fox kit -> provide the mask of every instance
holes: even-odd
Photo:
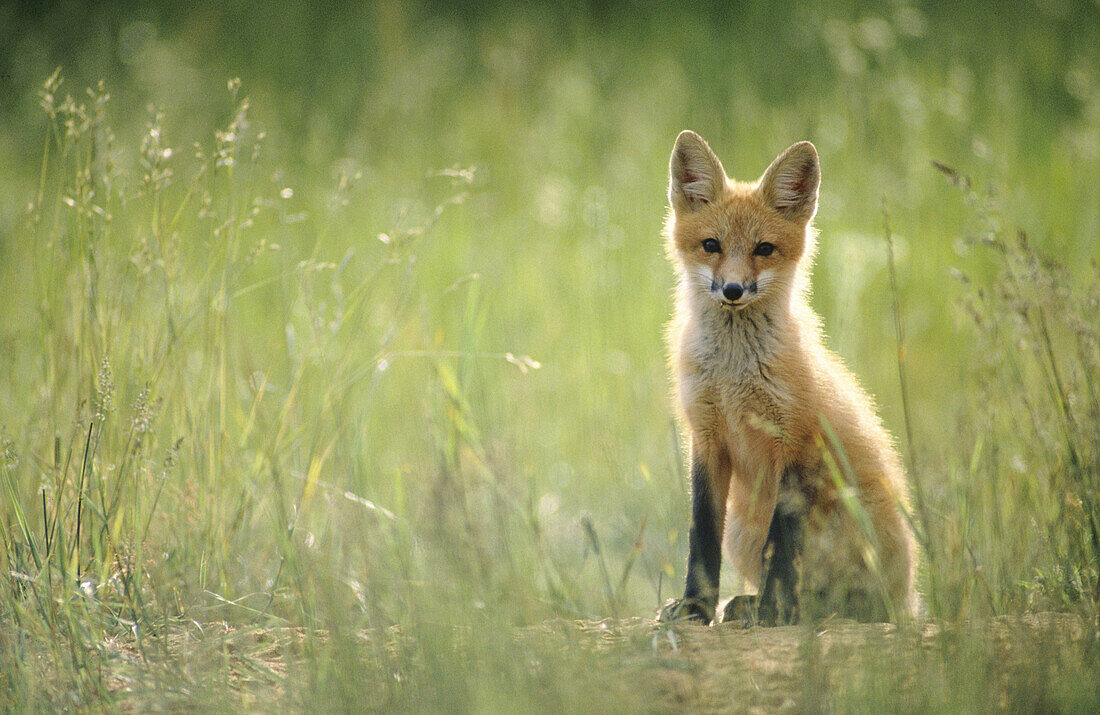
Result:
[[[741,619],[768,625],[797,622],[800,609],[877,619],[913,615],[918,604],[913,585],[917,551],[906,516],[907,490],[899,455],[876,414],[872,401],[823,341],[819,319],[808,305],[807,293],[815,236],[810,223],[816,212],[820,172],[817,150],[810,142],[796,143],[780,155],[754,184],[731,181],[707,143],[693,131],[679,134],[670,159],[670,212],[666,227],[668,252],[679,274],[675,317],[669,334],[676,398],[690,446],[692,511],[685,595],[662,609],[662,620],[688,618],[710,623],[716,616],[722,550],[757,596],[739,596],[727,604],[724,620]]]

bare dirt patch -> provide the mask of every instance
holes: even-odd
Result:
[[[1018,617],[1003,617],[948,626],[929,622],[907,626],[834,621],[808,626],[745,629],[734,626],[663,626],[646,619],[573,623],[543,626],[537,630],[586,643],[588,647],[619,657],[621,674],[644,693],[643,701],[654,710],[731,711],[765,712],[827,708],[839,704],[874,704],[919,708],[968,703],[983,709],[1011,709],[1043,705],[1045,687],[1032,687],[1052,684],[1062,670],[1088,668],[1095,632],[1084,619],[1070,614],[1043,613]]]
[[[927,622],[905,626],[834,621],[808,626],[745,629],[732,626],[663,625],[644,618],[594,621],[552,621],[516,630],[510,645],[527,654],[589,664],[581,677],[607,683],[610,692],[623,693],[626,709],[714,712],[733,711],[778,712],[854,706],[918,709],[950,707],[983,710],[1045,709],[1065,672],[1095,672],[1095,628],[1078,615],[1042,613],[947,625]],[[294,628],[246,629],[208,623],[143,643],[115,641],[104,643],[117,667],[104,680],[123,709],[144,709],[153,691],[163,706],[165,692],[177,694],[181,703],[213,689],[233,692],[240,707],[275,706],[308,672],[315,645],[328,643],[329,634]],[[354,637],[366,648],[414,648],[408,635],[395,628]],[[1080,702],[1088,703],[1094,694],[1082,693]]]

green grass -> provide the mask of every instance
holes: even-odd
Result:
[[[646,617],[682,586],[688,501],[677,428],[671,416],[663,337],[673,280],[661,240],[668,156],[676,132],[689,126],[707,137],[732,175],[751,180],[789,143],[810,138],[821,150],[823,177],[813,301],[834,347],[872,392],[905,454],[918,499],[914,517],[926,551],[922,585],[929,616],[971,635],[905,661],[929,707],[981,709],[1000,687],[989,632],[963,629],[968,619],[1056,610],[1097,622],[1100,500],[1100,275],[1100,24],[1094,4],[952,11],[903,4],[714,8],[670,17],[643,9],[429,8],[391,3],[355,10],[174,3],[87,9],[83,26],[71,22],[72,7],[7,10],[0,20],[20,42],[3,53],[0,147],[0,481],[0,702],[7,708],[339,706],[441,710],[647,708],[653,667],[688,667],[643,637],[615,650],[536,634],[546,620]],[[1050,679],[1058,648],[1017,671],[1009,705],[1087,710],[1096,679],[1094,629]],[[876,686],[872,663],[844,672],[833,707],[911,704],[904,677]],[[796,702],[818,704],[808,684]],[[287,668],[270,670],[275,649]]]

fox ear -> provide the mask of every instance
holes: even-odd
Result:
[[[813,144],[804,140],[791,146],[772,162],[760,180],[759,190],[766,204],[775,209],[789,220],[797,222],[808,222],[816,213],[820,173],[818,153]]]
[[[675,211],[693,211],[715,200],[726,181],[724,169],[716,156],[702,137],[690,130],[685,130],[678,135],[670,158],[670,169],[669,200]]]

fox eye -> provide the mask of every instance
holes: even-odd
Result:
[[[776,247],[772,244],[767,242],[762,242],[757,244],[753,252],[754,255],[766,257],[771,255]]]
[[[701,245],[706,253],[717,253],[721,251],[719,242],[713,238],[709,238],[704,240]]]

